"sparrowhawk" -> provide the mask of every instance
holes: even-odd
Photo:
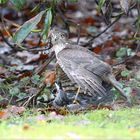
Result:
[[[53,46],[53,48],[52,48],[55,53],[57,60],[58,63],[63,70],[67,75],[72,82],[76,83],[84,90],[88,92],[88,91],[94,96],[103,96],[107,94],[105,89],[102,84],[104,82],[111,84],[126,98],[125,94],[121,87],[120,86],[119,82],[117,81],[112,73],[112,69],[111,66],[100,59],[99,60],[98,55],[85,48],[81,46],[70,43],[65,33],[55,28],[50,31],[49,36],[51,38],[51,42]]]

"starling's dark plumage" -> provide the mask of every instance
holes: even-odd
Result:
[[[102,83],[105,82],[113,85],[123,96],[125,95],[124,91],[120,88],[119,84],[116,80],[112,73],[112,69],[111,69],[110,65],[109,65],[98,58],[96,54],[92,52],[85,48],[78,45],[74,45],[70,43],[69,42],[64,33],[56,29],[55,29],[51,31],[50,32],[51,41],[53,45],[53,49],[55,52],[58,63],[63,70],[67,75],[71,81],[77,83],[83,90],[88,91],[93,95],[97,96],[103,96],[107,94],[106,90],[103,86]]]

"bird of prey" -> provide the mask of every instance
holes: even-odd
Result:
[[[99,59],[98,55],[85,48],[81,46],[72,44],[68,39],[67,34],[58,29],[55,28],[50,31],[49,36],[51,40],[51,42],[53,46],[52,48],[55,53],[57,61],[57,62],[72,82],[76,83],[84,90],[88,92],[88,91],[94,96],[99,96],[101,97],[107,95],[106,90],[102,84],[104,82],[110,84],[116,88],[122,95],[123,97],[127,98],[123,90],[120,86],[119,82],[117,81],[112,73],[112,71],[111,66],[100,59]]]

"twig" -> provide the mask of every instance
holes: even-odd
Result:
[[[11,48],[15,50],[16,50],[14,46],[8,42],[8,41],[4,36],[1,30],[0,31],[0,36],[1,36],[3,41]]]
[[[56,7],[59,14],[65,24],[65,28],[67,29],[69,35],[69,33],[70,33],[68,21],[66,17],[64,15],[60,8],[58,6]]]
[[[98,37],[104,33],[112,26],[126,13],[122,12],[121,12],[115,20],[102,31],[95,36],[92,37],[89,41],[82,45],[83,46],[87,46],[91,44],[92,42],[93,44],[94,39]],[[136,5],[135,3],[133,6],[132,4],[132,8],[131,6],[129,10],[133,9]]]
[[[115,64],[111,65],[113,66],[116,66],[122,64],[123,64],[128,61],[135,57],[136,55],[132,56],[129,56],[124,59],[120,61]]]
[[[102,31],[95,36],[92,37],[88,42],[83,45],[83,46],[87,46],[91,44],[93,41],[95,39],[104,33],[113,25],[120,19],[122,15],[119,16],[108,26]]]
[[[11,48],[14,50],[16,50],[14,46],[10,43],[8,41],[4,36],[2,31],[0,29],[0,35],[5,43]],[[7,30],[6,29],[4,25],[4,19],[3,21],[4,18],[2,14],[0,17],[0,18],[2,22],[2,25],[3,29]]]
[[[40,88],[40,90],[39,90],[34,98],[34,104],[36,104],[37,100],[37,98],[42,92],[46,86],[46,85],[47,84],[43,83]]]
[[[27,96],[21,99],[16,100],[16,103],[18,103],[28,99],[29,98],[31,97],[29,96]]]
[[[23,105],[23,107],[27,107],[33,98],[34,98],[35,94],[34,94],[30,97],[29,97],[27,101],[23,103],[22,107]]]
[[[106,17],[105,17],[103,12],[101,8],[100,12],[103,19],[106,25],[108,25],[108,21],[107,21]],[[98,0],[95,0],[95,2],[98,6],[99,4]]]
[[[38,47],[39,46],[41,42],[42,36],[39,35],[39,39],[37,44],[36,47]]]
[[[37,75],[42,73],[49,63],[53,60],[55,55],[53,53],[48,60],[38,69],[36,70],[34,74],[38,74]]]
[[[46,86],[46,84],[44,82],[40,89],[35,95],[34,93],[31,97],[30,96],[26,102],[23,102],[25,103],[21,106],[27,107],[30,103],[31,102],[33,101],[33,106],[34,106],[37,100],[37,98],[42,92]]]
[[[47,48],[40,48],[37,47],[33,48],[27,50],[32,52],[35,51],[45,51],[49,49]]]
[[[16,51],[21,51],[21,48],[17,48],[16,45],[17,44],[13,44],[9,43],[9,42],[5,37],[3,34],[3,33],[0,29],[0,35],[5,43],[13,50]],[[9,20],[5,19],[3,16],[2,14],[0,18],[2,22],[2,26],[5,31],[12,37],[11,35],[7,30],[5,26],[5,25],[4,21],[9,22]],[[27,48],[26,50],[28,50]]]

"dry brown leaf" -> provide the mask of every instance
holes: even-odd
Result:
[[[92,17],[88,17],[84,19],[83,22],[85,24],[90,26],[94,26],[96,24],[96,20]]]
[[[8,114],[6,111],[0,111],[0,119],[7,119],[9,115]]]
[[[29,124],[24,124],[23,126],[23,130],[28,130],[30,128]]]
[[[54,83],[56,79],[56,72],[54,71],[49,71],[51,72],[47,72],[45,75],[45,81],[46,85],[52,86]]]
[[[18,114],[22,114],[25,110],[25,108],[23,107],[12,106],[8,108],[5,110],[9,111],[9,112],[17,115]]]
[[[13,115],[17,115],[22,114],[25,110],[25,108],[23,107],[11,106],[6,109],[2,111],[0,111],[0,119],[7,119],[11,116]]]

